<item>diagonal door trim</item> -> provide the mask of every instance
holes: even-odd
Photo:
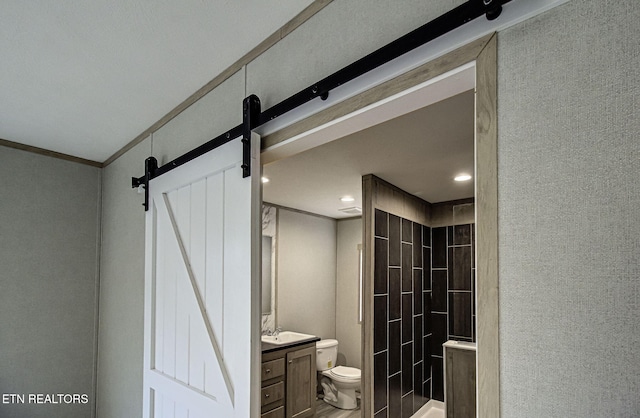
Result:
[[[162,379],[163,385],[169,384],[172,392],[180,392],[183,397],[191,397],[189,404],[199,404],[200,402],[198,398],[194,398],[192,392],[194,392],[212,401],[218,402],[218,399],[213,395],[196,388],[158,370],[149,370],[149,379],[157,383],[159,379]],[[157,384],[151,386],[161,386]]]
[[[187,271],[194,295],[195,295],[205,327],[216,356],[218,360],[220,369],[226,386],[228,395],[232,405],[234,405],[234,388],[225,364],[223,355],[214,333],[213,328],[206,312],[206,308],[197,284],[195,276],[187,253],[176,222],[175,216],[172,210],[166,193],[162,193],[164,205],[158,205],[163,206],[171,223],[175,238],[178,244],[184,265]]]
[[[220,405],[214,396],[197,389],[156,370],[150,370],[146,377],[150,384],[151,388],[151,400],[158,394],[165,395],[169,393],[172,395],[178,395],[191,408],[199,412],[199,416],[209,416],[222,413],[228,415],[224,409],[225,405]],[[218,403],[217,408],[211,406],[211,401]],[[150,415],[145,416],[156,417],[155,411]],[[155,408],[153,399],[151,409]],[[159,391],[157,387],[163,387]]]

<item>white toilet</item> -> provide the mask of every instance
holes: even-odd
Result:
[[[356,390],[360,389],[361,374],[360,369],[350,367],[336,366],[337,355],[338,351],[338,341],[334,339],[327,339],[316,342],[317,356],[316,354],[317,369],[322,375],[320,382],[324,392],[324,401],[335,407],[343,409],[353,409],[357,408]]]

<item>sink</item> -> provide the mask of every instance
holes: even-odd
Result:
[[[263,335],[261,338],[263,342],[276,345],[281,345],[288,344],[316,337],[313,335],[301,333],[290,331],[282,331],[276,336],[269,336]]]

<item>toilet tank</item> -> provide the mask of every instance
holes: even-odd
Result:
[[[316,342],[316,348],[317,352],[316,354],[317,370],[322,371],[330,369],[336,366],[337,357],[338,349],[338,341],[334,339],[327,339]]]

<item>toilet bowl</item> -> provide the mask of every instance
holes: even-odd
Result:
[[[318,341],[316,344],[317,351],[316,355],[317,369],[320,373],[320,384],[324,393],[324,402],[341,409],[353,409],[357,408],[357,396],[356,391],[360,389],[361,375],[360,370],[352,367],[336,366],[338,344],[337,340],[331,339]]]

